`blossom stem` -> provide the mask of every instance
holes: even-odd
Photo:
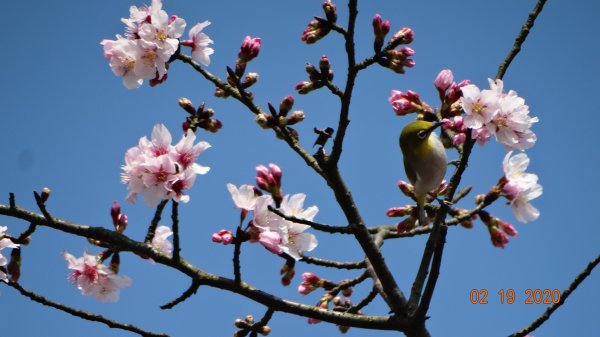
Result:
[[[200,286],[200,282],[196,281],[198,280],[193,280],[192,283],[188,289],[177,298],[170,302],[159,307],[164,310],[167,309],[171,309],[178,304],[186,300],[196,293],[198,289]]]

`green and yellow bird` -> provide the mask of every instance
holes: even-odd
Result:
[[[427,121],[417,120],[406,125],[401,132],[399,139],[400,147],[403,154],[403,158],[406,175],[414,188],[417,202],[419,218],[419,225],[424,225],[425,213],[424,207],[427,198],[427,194],[438,187],[444,179],[447,166],[447,157],[445,149],[437,134],[433,131],[443,123],[432,123]]]

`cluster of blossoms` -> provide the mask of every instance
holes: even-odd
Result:
[[[171,198],[176,201],[185,203],[189,201],[189,196],[183,194],[184,190],[193,186],[197,174],[205,174],[211,168],[194,163],[198,156],[211,145],[204,141],[194,144],[196,137],[192,130],[188,130],[176,145],[171,145],[172,138],[170,132],[163,124],[154,125],[151,141],[144,136],[139,141],[138,146],[132,147],[126,152],[121,181],[128,186],[128,194],[126,199],[131,203],[135,203],[138,192],[143,194],[145,204],[152,208],[156,206],[163,200]]]
[[[67,252],[63,252],[63,256],[68,263],[68,268],[74,270],[69,274],[68,279],[81,291],[82,295],[93,296],[99,301],[106,302],[116,302],[119,298],[120,288],[125,288],[131,286],[131,279],[126,276],[120,276],[116,274],[114,270],[105,265],[100,261],[98,256],[84,252],[83,257],[77,258]]]
[[[538,182],[538,175],[525,172],[528,166],[530,161],[528,157],[525,153],[520,153],[514,156],[509,151],[505,157],[502,164],[504,173],[504,177],[500,179],[499,187],[504,195],[509,201],[513,212],[517,220],[524,223],[535,220],[540,216],[539,211],[533,206],[529,202],[542,194],[543,188]]]
[[[434,112],[427,103],[423,102],[416,92],[409,90],[405,92],[392,90],[389,100],[395,113],[400,116],[412,113],[419,113],[423,119],[433,121],[441,119],[447,135],[451,137],[453,146],[461,146],[466,140],[468,135],[482,146],[494,136],[499,143],[503,144],[508,152],[505,157],[502,166],[504,175],[488,194],[480,196],[476,199],[477,204],[486,206],[502,196],[507,199],[517,220],[521,222],[533,221],[539,217],[539,211],[529,203],[542,194],[542,187],[538,183],[537,175],[525,172],[530,160],[524,152],[513,156],[514,149],[523,151],[532,147],[538,139],[530,128],[540,120],[529,115],[529,107],[525,104],[525,100],[512,90],[505,92],[502,80],[488,80],[490,88],[482,90],[466,79],[456,84],[451,70],[445,69],[440,72],[434,81],[434,85],[438,92],[442,104],[438,112]],[[460,223],[466,227],[470,227],[475,216],[479,215],[489,231],[494,246],[503,247],[508,241],[508,236],[517,236],[517,231],[509,224],[488,214],[478,213]],[[406,206],[388,209],[388,216],[400,216],[413,215],[414,207]],[[398,232],[412,229],[410,217],[398,225]],[[453,216],[466,213],[464,209],[452,209]],[[411,195],[410,190],[404,194]]]
[[[532,125],[540,120],[536,117],[529,117],[529,109],[523,98],[519,97],[515,91],[511,90],[507,93],[503,93],[503,83],[500,79],[494,80],[489,79],[490,89],[481,90],[472,83],[461,88],[462,94],[460,101],[465,114],[463,122],[464,126],[473,130],[472,137],[482,143],[488,141],[492,135],[509,150],[524,150],[530,148],[535,144],[537,137],[531,130]]]
[[[8,260],[2,255],[1,251],[5,248],[17,248],[20,246],[14,243],[11,239],[5,237],[5,231],[7,230],[7,226],[0,226],[0,281],[8,282],[8,278],[6,274],[2,269],[8,264]]]
[[[115,40],[104,39],[101,43],[104,49],[104,57],[109,60],[110,67],[115,75],[123,78],[123,82],[126,87],[131,89],[140,87],[144,79],[150,80],[150,85],[156,85],[166,80],[168,64],[181,45],[192,47],[192,58],[205,65],[210,63],[209,56],[215,51],[208,47],[213,41],[201,30],[211,23],[207,21],[198,24],[190,29],[188,40],[179,41],[186,26],[185,20],[174,15],[170,16],[163,10],[161,0],[153,0],[151,6],[139,7],[134,6],[130,7],[130,17],[121,19],[126,26],[125,37],[117,35]]]
[[[314,250],[318,243],[316,238],[313,234],[304,232],[311,226],[289,221],[271,211],[270,207],[275,208],[287,216],[312,221],[318,212],[318,207],[311,206],[304,210],[304,202],[306,195],[301,193],[281,196],[281,169],[276,165],[270,163],[269,168],[262,165],[257,166],[257,185],[271,195],[260,195],[260,191],[252,185],[243,185],[239,187],[229,183],[227,187],[237,208],[241,209],[241,220],[242,222],[249,211],[254,211],[247,234],[248,238],[251,242],[258,242],[274,254],[285,253],[296,260],[301,259],[303,252]],[[222,230],[212,236],[212,242],[228,244],[235,239],[230,231]]]

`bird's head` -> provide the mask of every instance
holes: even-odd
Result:
[[[417,120],[406,125],[403,129],[400,136],[400,147],[405,154],[423,150],[427,150],[427,141],[434,130],[444,123],[432,123],[427,121]]]

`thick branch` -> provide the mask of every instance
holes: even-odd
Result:
[[[170,337],[166,334],[155,333],[143,330],[133,325],[122,323],[108,319],[101,315],[95,314],[80,310],[75,309],[60,303],[54,302],[32,292],[24,288],[18,283],[10,281],[6,284],[20,292],[24,296],[40,304],[54,308],[80,318],[91,321],[99,322],[107,325],[108,327],[120,329],[132,332],[145,337]]]
[[[600,262],[600,255],[590,261],[584,270],[578,275],[575,278],[566,290],[563,291],[558,302],[548,307],[544,313],[529,325],[529,326],[522,330],[510,335],[509,337],[523,337],[525,336],[539,327],[546,321],[548,320],[554,311],[564,304],[566,300],[573,291],[590,275],[592,271]]]
[[[53,217],[46,219],[43,215],[17,207],[12,208],[6,205],[0,204],[0,214],[21,219],[25,221],[35,223],[39,226],[44,226],[68,233],[105,242],[118,247],[120,251],[130,251],[142,256],[146,256],[161,264],[168,266],[181,272],[200,284],[236,293],[275,310],[306,317],[311,317],[336,324],[354,327],[381,330],[395,330],[404,331],[408,325],[408,321],[400,317],[378,316],[365,316],[331,311],[283,299],[263,291],[243,282],[237,283],[233,280],[208,273],[192,265],[183,258],[177,261],[144,243],[135,241],[118,232],[99,227],[81,225]]]

